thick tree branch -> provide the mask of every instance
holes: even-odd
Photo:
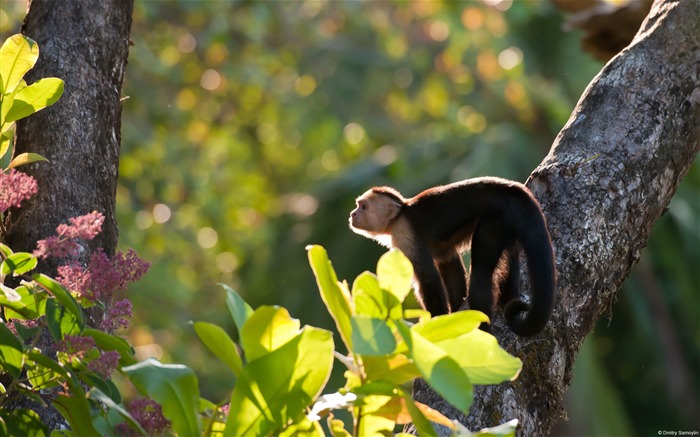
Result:
[[[475,430],[514,418],[520,420],[522,436],[545,435],[563,415],[562,396],[569,385],[577,352],[601,314],[609,310],[622,283],[639,257],[654,224],[664,212],[679,184],[700,149],[700,1],[659,1],[655,3],[631,45],[610,61],[585,91],[568,122],[556,139],[549,154],[531,176],[528,184],[542,204],[556,252],[558,274],[557,301],[553,319],[544,332],[533,338],[516,338],[503,327],[502,317],[496,316],[494,333],[508,350],[523,360],[523,371],[516,382],[480,388],[475,393],[476,402],[468,417],[451,409],[419,381],[415,387],[415,397]]]
[[[18,122],[16,132],[16,153],[33,152],[41,154],[51,161],[32,164],[20,168],[37,179],[39,192],[17,210],[13,210],[7,221],[7,234],[0,237],[16,251],[32,252],[39,240],[55,234],[56,227],[71,218],[97,210],[105,215],[102,233],[83,248],[80,261],[86,262],[97,247],[112,255],[117,243],[117,227],[114,213],[120,141],[121,89],[128,52],[133,0],[65,0],[58,5],[49,0],[32,0],[22,27],[23,33],[37,42],[40,50],[38,62],[25,78],[29,84],[43,77],[59,77],[65,81],[64,94],[55,105]],[[28,397],[20,396],[11,409],[27,408],[36,411],[45,425],[52,429],[59,429],[65,426],[64,420],[50,402],[55,390],[41,391],[45,402],[42,406]],[[48,259],[40,263],[39,271],[55,276],[58,260]],[[52,355],[53,343],[47,331],[38,344],[44,354]],[[102,316],[98,307],[94,307],[90,315],[99,320]]]

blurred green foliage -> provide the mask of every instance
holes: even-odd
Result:
[[[304,247],[311,242],[326,246],[340,276],[348,278],[373,267],[382,250],[345,229],[354,196],[373,185],[390,184],[409,195],[432,185],[480,175],[496,175],[522,181],[542,159],[584,89],[602,65],[580,51],[578,34],[562,32],[562,16],[547,2],[503,1],[393,1],[371,2],[331,1],[136,1],[124,103],[118,210],[122,246],[134,248],[154,265],[145,279],[131,288],[136,314],[129,335],[139,354],[189,364],[200,376],[203,394],[210,399],[224,398],[230,386],[224,371],[196,339],[188,320],[209,320],[226,326],[226,311],[218,306],[217,281],[232,285],[251,305],[280,304],[305,323],[326,327],[333,326],[314,290],[313,276],[304,259]],[[660,222],[608,320],[602,320],[577,367],[570,403],[571,419],[560,431],[571,434],[592,433],[591,422],[613,420],[632,434],[651,434],[665,427],[692,428],[693,397],[700,393],[700,335],[697,261],[700,257],[700,165],[696,163]],[[18,29],[24,2],[5,1],[0,16],[3,39]],[[599,384],[611,402],[578,404],[579,394]]]

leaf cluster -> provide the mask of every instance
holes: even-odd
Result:
[[[64,81],[58,78],[42,78],[29,86],[23,78],[26,73],[36,64],[39,54],[38,45],[32,40],[20,34],[7,38],[0,49],[0,168],[7,170],[21,165],[39,161],[47,161],[43,156],[33,153],[23,153],[13,158],[14,152],[14,122],[33,114],[42,109],[55,103],[61,96],[64,89]]]

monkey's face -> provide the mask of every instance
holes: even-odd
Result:
[[[366,234],[382,234],[390,232],[389,225],[392,220],[397,216],[400,210],[400,206],[393,200],[387,196],[380,193],[374,193],[371,189],[356,199],[356,203],[357,207],[350,213],[349,221],[351,229],[359,233]]]

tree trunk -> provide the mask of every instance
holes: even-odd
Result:
[[[13,250],[32,252],[39,240],[55,234],[56,227],[70,218],[94,211],[100,212],[106,217],[101,234],[84,246],[79,261],[86,262],[97,247],[102,247],[110,255],[115,252],[117,240],[117,227],[115,217],[115,203],[120,141],[121,90],[128,52],[133,0],[62,0],[59,5],[50,0],[32,0],[29,4],[28,12],[22,27],[22,33],[36,41],[40,50],[38,62],[25,78],[29,84],[43,77],[59,77],[65,81],[64,94],[56,104],[17,123],[16,134],[16,153],[33,152],[44,155],[51,163],[36,163],[20,168],[37,179],[39,191],[9,217],[5,240]],[[34,408],[49,429],[56,429],[64,421],[54,408],[34,405],[15,405],[16,408]],[[39,270],[52,276],[56,274],[57,260],[41,261]],[[50,336],[42,348],[45,353],[51,352]],[[31,402],[27,397],[21,402]]]
[[[545,159],[531,175],[528,185],[542,204],[555,250],[558,275],[555,313],[544,332],[533,338],[517,338],[504,327],[502,316],[496,316],[493,331],[507,351],[523,359],[523,371],[515,382],[476,388],[474,405],[468,417],[451,408],[419,380],[414,387],[414,397],[475,430],[516,418],[520,421],[520,434],[530,436],[545,435],[564,414],[562,395],[570,384],[576,355],[585,337],[590,333],[599,317],[610,309],[621,285],[638,259],[654,224],[665,211],[677,187],[700,149],[700,1],[657,0],[631,45],[610,61],[588,87]]]

